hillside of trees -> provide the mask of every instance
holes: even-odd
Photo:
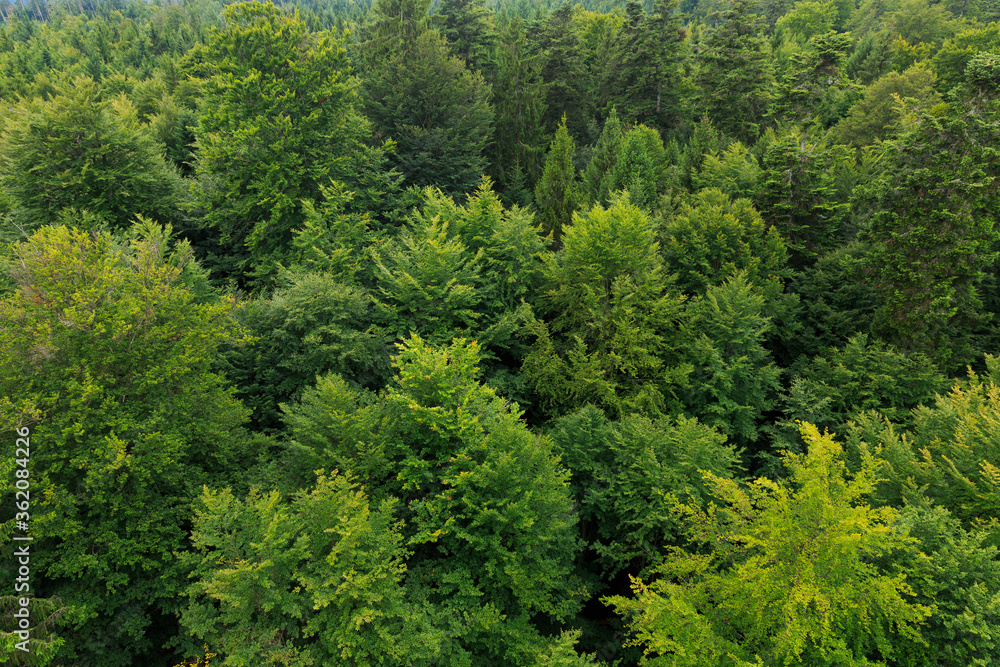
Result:
[[[0,430],[3,434],[0,663],[84,667],[275,666],[440,667],[989,667],[1000,661],[1000,0],[602,0],[317,0],[221,3],[217,0],[0,0]],[[30,578],[17,558],[30,536]],[[16,614],[30,614],[29,644]]]

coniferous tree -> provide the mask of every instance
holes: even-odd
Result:
[[[705,110],[717,128],[726,134],[749,144],[755,141],[770,101],[770,89],[773,84],[773,74],[770,51],[763,35],[763,20],[755,11],[759,8],[755,0],[737,0],[720,17],[721,23],[702,39],[698,55],[699,72],[697,81]]]
[[[573,159],[575,151],[575,143],[568,133],[565,116],[550,146],[542,176],[535,188],[535,203],[539,211],[539,221],[544,232],[553,234],[553,240],[558,246],[563,228],[571,222],[573,214],[579,205],[579,196]]]

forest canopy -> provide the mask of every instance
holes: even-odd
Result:
[[[583,0],[279,0],[0,0],[0,427],[4,433],[0,663],[90,667],[275,666],[492,667],[649,666],[960,667],[1000,665],[1000,104],[1000,4],[992,0]]]

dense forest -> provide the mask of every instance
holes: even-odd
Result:
[[[1000,664],[1000,355],[1000,155],[1000,0],[595,0],[573,5],[552,0],[278,0],[277,4],[210,0],[0,0],[0,429],[3,433],[0,663],[99,667],[250,666],[633,667],[985,667]]]

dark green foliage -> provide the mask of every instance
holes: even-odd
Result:
[[[497,113],[491,150],[491,169],[499,188],[506,196],[506,200],[521,205],[529,205],[532,201],[531,184],[536,183],[542,173],[545,152],[543,118],[546,107],[545,99],[548,88],[541,76],[541,55],[529,53],[529,45],[521,19],[514,19],[501,32],[497,54],[497,72],[496,81],[492,88],[492,103]]]
[[[0,135],[0,184],[10,197],[13,221],[28,233],[39,226],[56,223],[60,211],[70,208],[87,211],[115,228],[126,228],[137,213],[166,223],[177,222],[181,186],[176,172],[164,161],[163,148],[148,129],[139,123],[135,108],[123,97],[103,101],[94,80],[81,77],[57,85],[50,100],[26,100],[3,113]]]
[[[340,282],[336,278],[320,273],[308,273],[292,277],[268,299],[245,304],[237,314],[253,337],[253,342],[235,347],[227,352],[223,366],[228,377],[239,385],[238,395],[252,411],[252,420],[259,430],[280,428],[279,404],[299,399],[304,389],[313,385],[318,375],[330,372],[338,373],[358,386],[375,388],[383,386],[390,376],[389,355],[393,338],[382,328],[372,323],[372,298],[366,290]]]
[[[756,202],[766,222],[774,226],[781,235],[791,253],[791,262],[797,269],[813,263],[820,252],[833,246],[841,239],[841,223],[848,209],[846,198],[838,190],[838,181],[843,171],[852,169],[849,152],[841,147],[827,148],[809,141],[808,135],[794,132],[769,144],[762,166],[764,173]]]
[[[791,57],[793,61],[779,83],[769,114],[774,122],[784,121],[804,125],[816,124],[821,129],[825,129],[837,122],[848,110],[858,96],[855,86],[848,81],[841,70],[841,64],[850,45],[850,35],[830,32],[811,37],[807,48]]]
[[[442,35],[448,42],[453,52],[462,59],[470,70],[483,72],[486,76],[495,68],[494,55],[498,41],[498,35],[492,11],[477,0],[442,0],[438,5],[438,10],[432,21]]]
[[[881,187],[877,189],[877,211],[871,219],[868,237],[872,243],[869,268],[881,301],[876,326],[881,335],[903,348],[926,351],[941,362],[958,365],[971,359],[970,332],[980,318],[980,301],[976,287],[995,260],[1000,231],[995,226],[1000,212],[995,194],[1000,167],[996,102],[977,96],[966,105],[956,103],[955,110],[940,119],[923,111],[907,133],[887,149]]]
[[[358,47],[364,66],[363,73],[364,111],[374,124],[376,136],[397,143],[393,163],[403,175],[405,185],[439,187],[448,194],[457,195],[473,190],[485,170],[484,150],[493,133],[493,109],[489,102],[491,89],[479,72],[470,71],[462,58],[451,55],[447,41],[438,32],[426,26],[426,4],[400,6],[396,15],[390,2],[376,5],[368,33],[369,39]]]
[[[706,423],[716,427],[740,448],[757,442],[763,415],[775,405],[780,369],[773,363],[764,343],[773,326],[766,297],[760,287],[749,280],[746,273],[738,273],[721,284],[709,286],[705,295],[689,304],[690,326],[693,338],[687,353],[694,367],[685,394],[687,408]]]
[[[879,341],[870,341],[866,334],[858,334],[841,347],[830,350],[797,367],[789,389],[782,399],[784,406],[784,420],[776,424],[774,429],[776,445],[783,448],[799,449],[797,423],[805,421],[842,433],[847,422],[861,412],[876,410],[898,424],[907,425],[913,421],[909,412],[918,406],[932,402],[936,394],[947,389],[946,379],[928,358],[920,354],[906,355]]]
[[[604,88],[604,99],[615,104],[623,116],[656,129],[667,130],[677,125],[681,119],[678,98],[680,75],[678,63],[683,34],[679,18],[675,12],[677,0],[654,0],[652,13],[646,14],[637,2],[630,0],[626,9],[626,20],[617,37],[615,47],[607,64]]]
[[[966,531],[945,509],[934,506],[922,499],[902,509],[899,521],[901,528],[918,541],[916,546],[919,551],[900,554],[901,558],[890,565],[905,572],[915,594],[915,602],[931,607],[933,611],[920,631],[924,642],[904,642],[900,649],[901,656],[897,664],[907,667],[915,667],[932,664],[944,667],[988,666],[1000,659],[1000,647],[994,634],[1000,617],[1000,554],[995,546],[987,546],[985,533],[978,531]]]
[[[203,484],[233,483],[236,472],[252,468],[255,450],[240,427],[247,414],[209,367],[215,348],[232,337],[229,303],[197,303],[186,284],[198,270],[186,243],[169,250],[167,232],[150,222],[135,226],[127,239],[59,227],[44,227],[18,247],[17,290],[0,304],[2,346],[0,381],[5,432],[26,415],[38,446],[32,448],[32,575],[37,596],[57,596],[74,611],[73,626],[64,633],[63,659],[81,665],[127,666],[150,661],[172,634],[171,619],[181,581],[171,574],[173,552],[184,550],[191,503]]]
[[[687,417],[651,419],[634,415],[612,423],[599,408],[589,405],[555,421],[550,432],[556,449],[571,472],[572,487],[580,508],[581,536],[598,555],[605,578],[622,569],[636,572],[659,564],[664,556],[664,546],[676,539],[679,526],[670,510],[677,499],[696,498],[701,503],[709,498],[702,476],[704,470],[728,478],[739,468],[739,455],[717,430]]]
[[[566,124],[574,137],[584,136],[593,111],[587,88],[587,71],[583,62],[578,32],[573,23],[574,9],[570,3],[564,1],[547,19],[535,28],[533,37],[542,58],[542,76],[547,86],[545,102],[546,110],[543,117],[542,126],[547,134],[556,132],[561,119],[566,116]]]
[[[581,189],[588,205],[598,204],[605,205],[612,191],[610,179],[612,170],[617,160],[625,133],[615,108],[612,108],[596,143],[591,153],[590,159],[581,177]]]
[[[702,39],[700,51],[698,55],[699,71],[697,82],[702,96],[702,105],[711,120],[724,133],[749,144],[755,140],[770,101],[770,89],[773,84],[773,68],[767,43],[763,35],[763,20],[756,12],[758,5],[754,0],[737,0],[719,18],[720,24]]]

